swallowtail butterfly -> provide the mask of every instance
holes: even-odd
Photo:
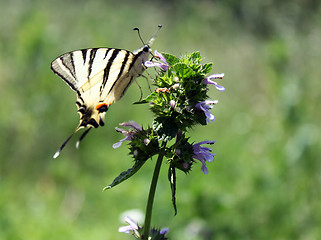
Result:
[[[141,48],[133,52],[127,50],[110,48],[91,48],[73,51],[63,54],[54,60],[51,64],[52,71],[65,81],[77,94],[76,104],[80,115],[80,122],[78,126],[62,145],[55,154],[54,158],[58,157],[61,151],[74,134],[80,129],[87,128],[76,143],[77,148],[80,142],[92,128],[96,128],[100,126],[104,126],[104,121],[105,115],[109,107],[112,103],[117,101],[121,98],[132,81],[141,75],[145,69],[144,63],[148,60],[151,51],[150,46],[154,39],[157,31],[150,40]],[[135,28],[138,32],[140,38],[139,30]],[[159,25],[158,31],[162,26]]]

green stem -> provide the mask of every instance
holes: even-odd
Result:
[[[164,156],[164,149],[166,145],[166,141],[164,141],[158,157],[155,167],[151,184],[149,194],[148,199],[145,216],[144,230],[143,239],[146,240],[148,239],[149,235],[150,227],[151,223],[152,211],[154,199],[157,183],[160,170],[162,161]]]

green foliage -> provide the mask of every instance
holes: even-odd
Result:
[[[145,163],[148,159],[157,154],[159,150],[159,146],[157,136],[151,128],[149,128],[146,130],[142,129],[141,131],[137,131],[133,136],[129,145],[130,151],[130,155],[134,157],[135,162],[132,168],[122,172],[114,180],[111,184],[104,188],[104,190],[109,189],[117,185],[126,180],[135,174]]]
[[[113,187],[121,183],[126,180],[132,176],[143,166],[146,161],[140,160],[142,161],[135,161],[135,162],[132,168],[130,168],[127,170],[120,173],[113,181],[110,185],[106,186],[103,190],[111,189]]]
[[[156,92],[153,92],[139,103],[147,103],[151,104],[151,109],[155,116],[154,125],[159,135],[163,135],[164,138],[170,139],[176,136],[179,129],[184,131],[199,123],[205,125],[206,123],[206,119],[205,114],[201,111],[195,111],[195,104],[204,101],[208,98],[207,93],[207,85],[202,83],[206,76],[212,70],[212,63],[201,64],[201,56],[199,52],[195,52],[180,58],[167,53],[163,54],[169,66],[169,71],[160,71],[155,80]],[[175,106],[171,106],[170,101],[173,101]]]
[[[206,162],[214,160],[209,148],[203,148],[198,145],[210,143],[211,144],[216,141],[198,143],[196,148],[189,142],[189,138],[185,138],[186,129],[203,122],[199,122],[200,116],[206,116],[202,111],[197,110],[197,104],[204,103],[207,99],[207,82],[204,82],[206,75],[211,69],[211,64],[201,64],[201,56],[199,52],[195,52],[183,57],[179,58],[169,54],[165,57],[156,51],[154,57],[160,60],[148,61],[145,65],[160,67],[161,71],[157,73],[154,83],[158,88],[143,100],[136,104],[148,103],[151,111],[156,115],[151,128],[144,129],[138,124],[132,121],[120,124],[122,126],[130,127],[129,130],[118,129],[118,131],[124,135],[126,141],[129,141],[129,147],[131,156],[135,159],[135,163],[133,167],[123,172],[114,180],[112,184],[103,189],[109,189],[115,186],[134,175],[148,159],[155,155],[159,155],[155,168],[150,191],[149,196],[155,196],[150,193],[156,189],[156,184],[158,180],[158,176],[155,172],[159,172],[164,155],[170,165],[168,172],[168,177],[170,184],[175,215],[177,214],[176,195],[176,168],[186,173],[190,172],[193,164],[195,163],[194,158],[202,162],[203,166],[202,171],[207,174]],[[149,231],[150,219],[152,208],[146,209],[146,218],[144,228],[147,224],[146,233]],[[176,136],[176,142],[169,147],[167,143]],[[154,197],[148,200],[147,207],[154,201]],[[166,57],[170,58],[171,65],[166,61]],[[181,109],[188,109],[188,114]]]

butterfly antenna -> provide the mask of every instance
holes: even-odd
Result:
[[[150,39],[148,40],[147,45],[151,45],[152,43],[155,39],[157,34],[162,27],[161,23],[160,25],[159,23],[158,28],[154,33]]]
[[[139,28],[136,27],[132,30],[137,31],[138,35],[140,39],[144,46],[145,44],[141,36]]]
[[[132,29],[138,32],[138,35],[140,39],[144,46],[145,45],[151,45],[154,40],[155,39],[158,32],[162,27],[161,23],[160,25],[159,23],[158,28],[149,40],[148,40],[147,44],[143,41],[142,37],[141,37],[139,28],[135,27],[136,28]]]
[[[85,132],[81,135],[79,139],[76,143],[76,147],[78,150],[79,146],[80,143],[87,134],[92,128],[93,127],[89,127],[89,128],[85,130]]]
[[[83,128],[78,126],[75,130],[66,140],[61,146],[56,153],[55,153],[53,157],[54,159],[58,157],[60,154],[60,153],[65,146],[76,132],[81,128]]]

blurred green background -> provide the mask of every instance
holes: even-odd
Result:
[[[118,232],[118,227],[124,225],[120,219],[122,213],[130,209],[144,210],[150,181],[155,161],[147,163],[137,175],[112,190],[102,193],[102,188],[110,183],[122,171],[132,166],[132,161],[125,146],[115,150],[111,146],[123,137],[113,129],[121,122],[133,120],[146,125],[152,122],[152,116],[146,106],[131,105],[141,96],[134,83],[121,101],[111,107],[106,116],[106,126],[92,131],[77,151],[74,146],[76,138],[66,147],[58,159],[51,158],[56,150],[75,128],[79,119],[75,105],[76,95],[62,80],[50,71],[50,62],[64,52],[88,47],[113,47],[134,50],[142,46],[133,27],[140,27],[144,39],[148,39],[160,23],[164,25],[152,47],[159,51],[179,55],[199,50],[204,58],[204,62],[214,62],[213,73],[225,73],[225,78],[220,83],[227,88],[222,94],[212,87],[211,98],[220,100],[213,112],[217,120],[208,126],[195,127],[189,134],[194,141],[217,140],[214,150],[217,154],[215,162],[208,165],[210,174],[203,176],[198,163],[190,175],[178,174],[177,191],[178,216],[174,217],[167,174],[167,165],[163,166],[157,191],[152,224],[161,227],[169,227],[171,239],[298,239],[311,240],[321,238],[321,143],[320,138],[321,66],[321,13],[320,2],[315,0],[267,1],[244,0],[212,1],[208,0],[188,1],[82,1],[0,0],[0,135],[0,239],[34,240],[69,239],[130,239],[130,236]],[[142,78],[138,80],[145,89],[146,81]]]

